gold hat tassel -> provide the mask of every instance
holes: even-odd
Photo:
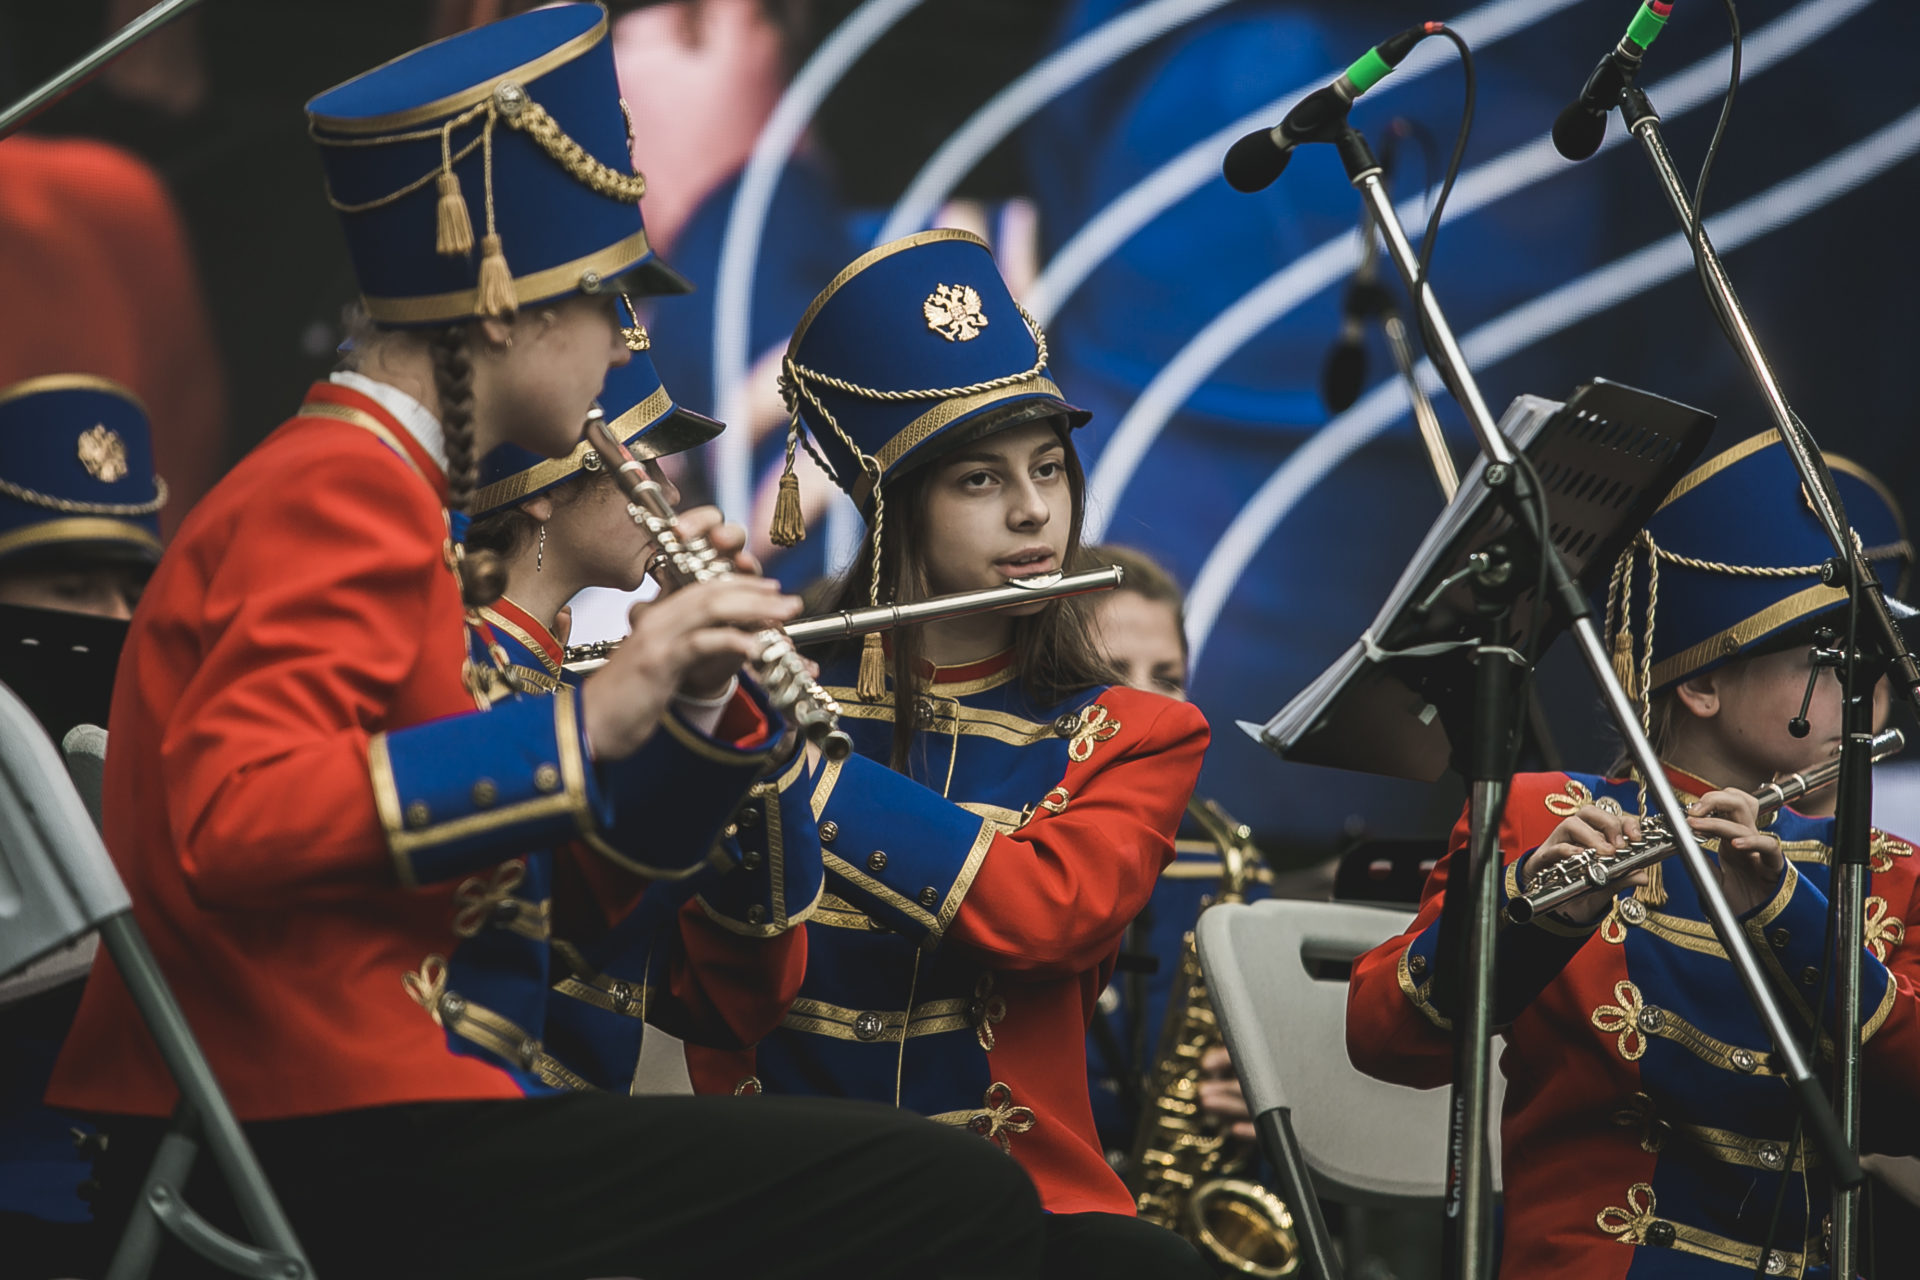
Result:
[[[789,549],[805,539],[806,529],[795,470],[796,453],[800,426],[797,404],[790,412],[784,468],[778,483],[778,491],[769,529],[769,538],[776,545]]]
[[[886,690],[886,657],[881,632],[870,632],[864,639],[855,690],[862,701],[875,704],[884,698]],[[856,454],[862,467],[872,477],[874,513],[872,540],[873,547],[870,580],[870,605],[879,606],[882,563],[882,537],[884,526],[884,504],[881,483],[881,469],[877,460],[856,449]]]
[[[477,310],[480,315],[509,320],[516,314],[518,305],[517,294],[512,275],[503,254],[501,238],[496,231],[491,160],[491,141],[493,118],[490,113],[483,131],[483,161],[485,189],[487,233],[480,242],[481,254],[477,285]]]
[[[444,256],[465,256],[471,252],[474,242],[473,229],[469,211],[452,165],[450,138],[453,121],[441,130],[442,154],[442,167],[436,183],[439,196],[437,210],[436,253]]]

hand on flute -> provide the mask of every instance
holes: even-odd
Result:
[[[631,632],[581,688],[581,712],[588,742],[596,758],[620,759],[640,748],[655,731],[676,689],[721,686],[756,653],[755,630],[796,617],[802,605],[798,597],[783,595],[777,582],[757,576],[734,576],[680,588],[661,599],[635,605],[629,614]]]
[[[1610,856],[1617,855],[1641,835],[1637,818],[1589,803],[1558,825],[1538,848],[1524,860],[1518,879],[1523,888],[1552,866],[1583,851],[1592,850]],[[1621,890],[1648,883],[1648,872],[1642,868],[1602,888],[1594,890],[1564,902],[1550,914],[1568,924],[1589,925],[1606,913]]]

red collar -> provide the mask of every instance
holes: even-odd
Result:
[[[372,433],[407,462],[410,467],[433,487],[443,506],[448,498],[447,476],[425,448],[377,401],[347,386],[322,380],[312,385],[295,417],[342,421]]]
[[[552,675],[560,675],[565,658],[564,647],[546,626],[509,598],[503,596],[482,611],[489,621],[501,626],[543,660]]]
[[[924,661],[920,663],[920,675],[931,684],[940,685],[975,682],[998,674],[1009,668],[1014,660],[1014,650],[1010,647],[986,658],[965,664],[941,667]]]

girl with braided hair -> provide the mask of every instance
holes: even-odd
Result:
[[[163,558],[131,624],[110,722],[104,833],[146,936],[318,1275],[495,1278],[877,1275],[1032,1276],[1041,1232],[1031,1185],[995,1153],[871,1108],[627,1096],[626,1083],[579,1071],[547,1041],[564,879],[610,915],[716,860],[733,864],[702,917],[751,931],[773,903],[793,936],[770,945],[798,957],[807,902],[786,913],[779,886],[819,884],[818,849],[795,839],[773,868],[727,836],[766,772],[805,766],[763,693],[744,680],[712,709],[693,702],[750,655],[750,629],[793,616],[799,602],[746,571],[635,609],[631,635],[591,679],[527,694],[486,609],[501,618],[499,561],[467,546],[484,460],[506,448],[539,465],[581,463],[582,421],[631,356],[615,306],[620,291],[685,287],[648,249],[601,7],[549,6],[427,47],[320,95],[308,109],[370,320],[348,368],[309,389],[300,408],[197,505]],[[129,1214],[175,1101],[167,1071],[110,962],[94,971],[50,1089],[50,1103],[93,1116],[109,1139],[97,1162],[102,1222]],[[213,1161],[200,1161],[185,1198],[218,1226],[242,1231]],[[655,994],[645,971],[592,993],[612,1008],[688,996],[675,971]],[[169,1239],[155,1274],[199,1275],[203,1262]],[[813,1222],[858,1211],[873,1218],[815,1237]]]
[[[1660,863],[1524,924],[1504,924],[1497,935],[1495,1020],[1505,1034],[1503,1277],[1826,1275],[1822,1220],[1831,1184],[1804,1136],[1763,1029],[1708,924],[1692,881],[1674,863]],[[1813,1009],[1837,1006],[1827,928],[1834,794],[1829,786],[1762,820],[1752,789],[1831,760],[1841,739],[1841,698],[1834,676],[1811,661],[1817,628],[1839,625],[1846,594],[1820,577],[1830,548],[1777,432],[1737,444],[1684,476],[1617,565],[1607,606],[1616,666],[1676,790],[1799,1035],[1814,1041]],[[1864,1132],[1875,1150],[1911,1154],[1920,1050],[1920,959],[1905,945],[1907,924],[1920,918],[1920,891],[1911,844],[1875,833],[1862,992]],[[1448,862],[1434,869],[1413,925],[1354,963],[1346,1047],[1361,1071],[1405,1086],[1437,1087],[1449,1079],[1453,988],[1437,946]],[[1608,775],[1549,773],[1516,776],[1500,828],[1504,899],[1520,895],[1541,871],[1587,849],[1611,853],[1638,836],[1647,805],[1642,782],[1623,761]],[[1913,554],[1886,488],[1850,461],[1828,456],[1844,505],[1890,595],[1899,589]],[[1884,681],[1874,694],[1877,718],[1887,711]],[[1456,848],[1468,838],[1464,816],[1452,835]]]

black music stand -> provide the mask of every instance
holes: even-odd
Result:
[[[1480,456],[1422,543],[1373,623],[1340,659],[1263,725],[1239,722],[1248,735],[1290,761],[1431,782],[1453,764],[1466,772],[1449,725],[1464,738],[1472,723],[1473,659],[1488,585],[1476,582],[1471,558],[1502,546],[1513,521],[1484,481],[1486,458]],[[1594,594],[1617,556],[1708,442],[1714,415],[1614,382],[1599,378],[1578,388],[1565,404],[1531,396],[1517,396],[1501,419],[1500,431],[1535,464],[1551,510],[1551,534],[1569,573]],[[1528,634],[1533,611],[1532,567],[1514,564],[1505,603],[1512,622],[1500,638],[1509,648],[1543,653],[1566,620],[1549,608],[1539,637]]]
[[[1493,937],[1499,858],[1497,838],[1511,777],[1518,727],[1517,696],[1530,662],[1571,619],[1551,595],[1535,608],[1540,566],[1534,532],[1514,527],[1516,475],[1481,455],[1431,530],[1374,622],[1352,649],[1264,725],[1241,723],[1248,734],[1289,760],[1432,781],[1451,763],[1471,782],[1470,840],[1449,857],[1449,892],[1442,912],[1439,969],[1455,1005],[1447,1224],[1467,1257],[1491,1258],[1491,1172],[1486,1150],[1487,1082],[1492,1069]],[[1714,420],[1711,414],[1598,378],[1578,388],[1564,405],[1523,395],[1510,406],[1499,431],[1536,471],[1550,539],[1569,577],[1592,595],[1618,555],[1706,445]],[[1268,1150],[1285,1183],[1283,1195],[1309,1217],[1300,1238],[1309,1249],[1327,1239],[1298,1151]],[[1311,1265],[1321,1278],[1340,1274],[1331,1257],[1315,1257]]]

